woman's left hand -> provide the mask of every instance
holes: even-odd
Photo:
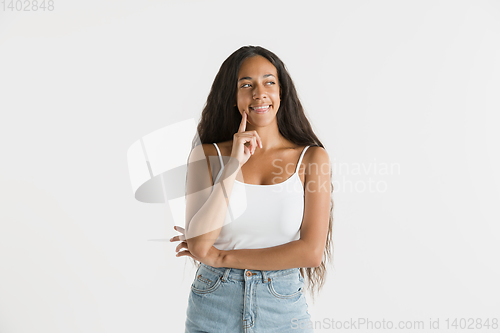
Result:
[[[170,239],[171,242],[178,241],[182,241],[176,248],[176,253],[177,251],[176,257],[188,256],[207,265],[214,267],[219,267],[220,264],[222,251],[212,246],[209,250],[207,254],[204,258],[199,258],[195,256],[189,251],[187,243],[185,239],[185,229],[179,226],[174,226],[175,230],[181,233],[181,235],[175,236]],[[179,251],[183,248],[187,249],[184,251]]]

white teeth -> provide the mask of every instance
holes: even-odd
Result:
[[[258,111],[263,110],[267,110],[269,108],[269,104],[268,106],[255,108],[256,107],[251,107],[252,109]]]

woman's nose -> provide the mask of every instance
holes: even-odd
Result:
[[[253,92],[253,98],[261,98],[265,97],[264,89],[262,87],[258,86],[256,86]]]

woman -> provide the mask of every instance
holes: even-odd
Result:
[[[308,277],[308,282],[319,290],[324,282],[327,261],[331,259],[332,201],[331,167],[328,154],[314,133],[304,113],[292,80],[283,63],[274,53],[257,46],[245,46],[234,52],[222,65],[214,81],[198,127],[201,144],[193,148],[189,160],[187,176],[186,215],[186,230],[178,226],[174,227],[181,235],[173,237],[170,241],[181,241],[176,249],[178,257],[187,256],[200,262],[191,290],[187,309],[186,332],[313,332],[304,292],[304,271]]]

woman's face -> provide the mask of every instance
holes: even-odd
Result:
[[[240,113],[246,112],[248,116],[247,120],[252,125],[260,127],[265,126],[276,120],[276,114],[280,105],[280,89],[277,71],[273,64],[265,58],[261,56],[254,56],[244,60],[239,70],[237,86],[237,106]]]

